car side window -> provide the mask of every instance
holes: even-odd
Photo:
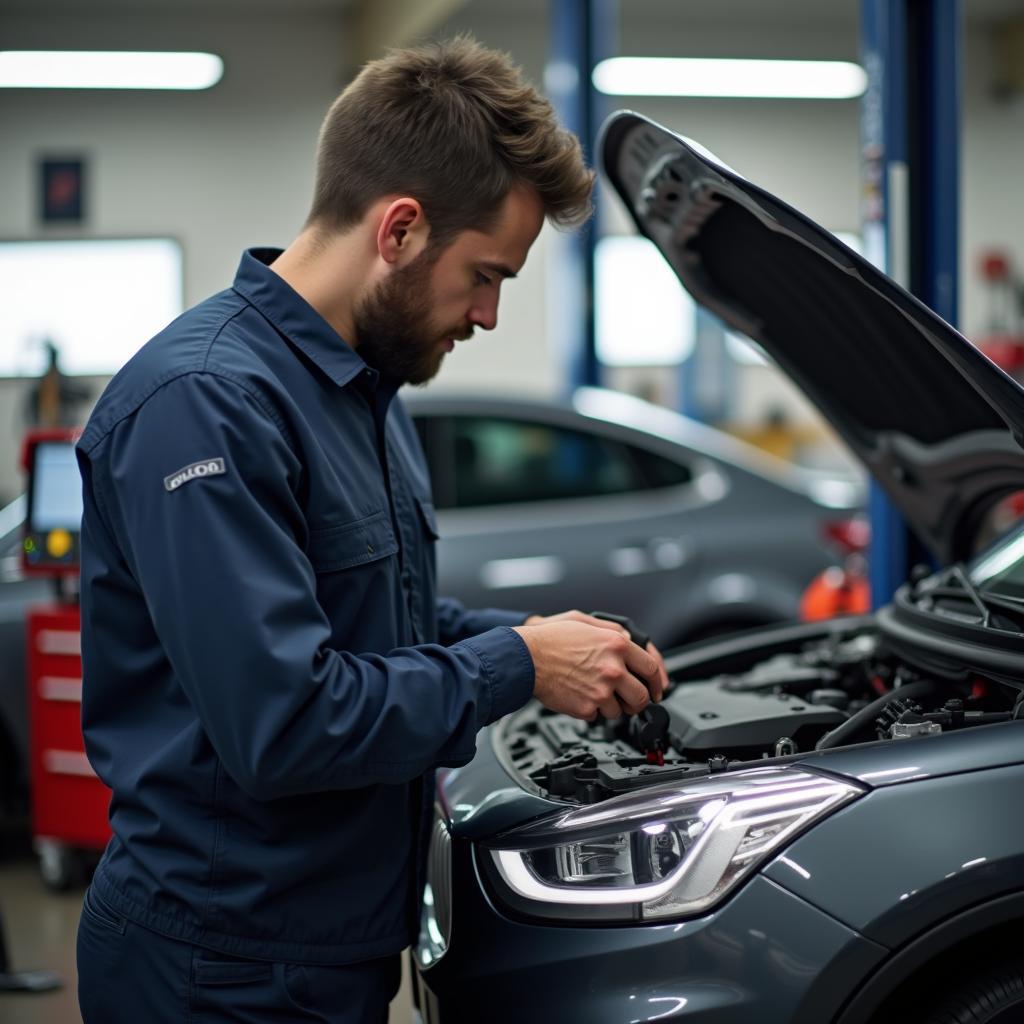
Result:
[[[636,446],[629,446],[629,451],[643,478],[647,488],[653,489],[676,486],[688,483],[694,478],[691,468],[685,464]]]
[[[669,474],[665,467],[658,468],[654,463],[666,461],[634,448],[611,439],[560,426],[502,418],[464,416],[452,419],[452,439],[455,461],[455,506],[466,507],[557,500],[619,494],[665,485],[651,482]]]

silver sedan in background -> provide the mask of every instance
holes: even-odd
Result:
[[[862,480],[801,469],[708,426],[622,393],[587,388],[576,391],[571,402],[417,393],[402,395],[416,424],[430,467],[441,538],[438,548],[439,591],[472,606],[506,606],[546,614],[570,608],[607,610],[631,616],[663,648],[752,626],[796,618],[802,591],[816,575],[842,557],[841,537],[864,503]]]

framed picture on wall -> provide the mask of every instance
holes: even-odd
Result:
[[[85,217],[85,173],[86,163],[83,158],[55,158],[45,157],[40,160],[40,218],[42,223],[67,225],[83,223]]]

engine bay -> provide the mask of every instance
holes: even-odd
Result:
[[[813,751],[865,742],[895,742],[1024,717],[1023,682],[974,672],[959,664],[955,669],[891,643],[872,617],[814,627],[793,627],[764,635],[701,645],[667,661],[672,687],[662,702],[638,716],[583,722],[547,710],[534,702],[502,722],[494,734],[495,749],[506,768],[526,788],[549,798],[587,805],[639,787],[790,758]]]

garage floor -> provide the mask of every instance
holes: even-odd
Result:
[[[64,988],[53,993],[20,995],[0,993],[0,1020],[5,1024],[81,1024],[76,995],[75,938],[83,894],[83,890],[55,894],[43,887],[33,860],[26,857],[0,863],[0,910],[4,923],[12,969],[48,968],[59,971],[65,980]],[[391,1007],[389,1024],[412,1024],[408,976],[403,976],[402,988]]]

